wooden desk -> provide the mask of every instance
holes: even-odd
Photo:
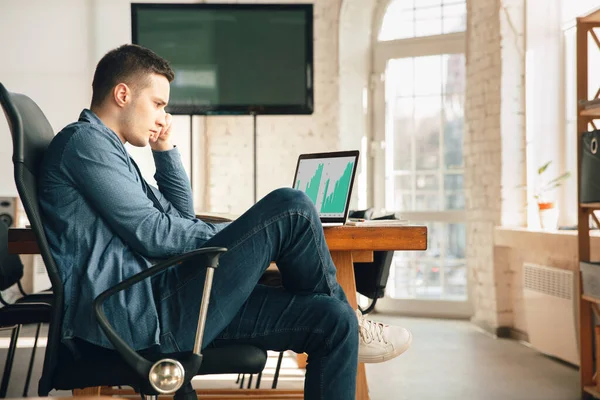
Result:
[[[341,226],[324,228],[325,237],[337,270],[338,281],[345,292],[352,307],[357,309],[356,290],[353,267],[353,262],[356,257],[362,261],[372,259],[372,251],[413,250],[427,250],[427,228],[423,226],[382,226],[378,227],[352,226]],[[39,254],[39,249],[33,233],[30,229],[10,229],[8,236],[9,253],[28,254]],[[368,400],[368,388],[364,364],[359,363],[357,379],[357,400]]]

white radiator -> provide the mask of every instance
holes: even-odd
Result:
[[[576,324],[576,287],[574,278],[575,274],[571,271],[528,263],[523,264],[523,287],[525,316],[530,344],[540,352],[556,357],[575,365],[579,365]]]

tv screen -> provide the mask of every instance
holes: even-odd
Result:
[[[175,73],[175,78],[172,83],[168,111],[174,114],[309,114],[313,112],[313,8],[311,4],[149,4],[133,3],[132,8],[132,41],[153,51],[169,61]]]

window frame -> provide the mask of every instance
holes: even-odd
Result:
[[[466,32],[457,32],[445,34],[383,41],[378,40],[379,34],[387,7],[392,1],[388,0],[382,3],[375,12],[372,37],[373,48],[372,59],[371,94],[371,141],[369,149],[372,165],[369,177],[373,205],[376,211],[386,210],[386,180],[380,177],[395,177],[396,173],[387,174],[386,163],[386,152],[390,146],[386,142],[385,116],[386,112],[385,85],[384,78],[388,60],[395,58],[430,56],[448,54],[466,54]],[[458,301],[450,299],[435,300],[416,298],[396,299],[386,296],[378,302],[377,309],[382,311],[414,313],[416,309],[418,315],[470,317],[472,313],[472,306],[470,294],[470,280],[466,279],[467,291],[465,301]],[[401,211],[401,217],[407,219],[413,223],[452,224],[467,224],[467,214],[466,210],[430,211]],[[464,174],[464,168],[447,171]],[[448,242],[447,238],[439,245],[445,250]],[[438,168],[435,173],[447,170]],[[443,151],[443,143],[440,143],[440,151]],[[443,281],[444,277],[441,273],[439,279]]]

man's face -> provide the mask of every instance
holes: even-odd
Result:
[[[149,142],[150,137],[160,131],[165,125],[166,118],[165,107],[168,103],[170,91],[169,83],[167,78],[158,74],[152,74],[149,78],[149,84],[145,87],[133,91],[131,101],[123,111],[122,132],[125,140],[134,146],[139,147],[145,147]]]

